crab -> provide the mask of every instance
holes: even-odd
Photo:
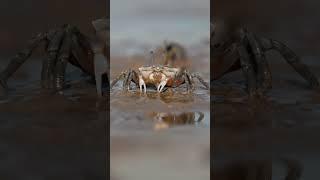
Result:
[[[186,83],[188,92],[192,92],[195,89],[194,84],[194,79],[197,78],[201,82],[205,89],[209,89],[208,83],[203,80],[201,76],[197,73],[191,73],[187,70],[183,68],[173,67],[158,65],[157,66],[153,65],[154,66],[143,66],[138,68],[138,70],[131,70],[131,69],[124,71],[114,80],[112,82],[110,86],[112,88],[120,79],[124,79],[123,82],[123,90],[130,90],[130,85],[132,81],[139,88],[140,92],[146,93],[147,89],[146,86],[152,86],[156,87],[158,93],[162,93],[165,87],[169,87],[174,88]]]
[[[21,51],[14,57],[11,60],[7,66],[0,74],[0,93],[5,94],[7,90],[7,81],[32,54],[32,53],[41,43],[45,43],[45,48],[46,58],[43,59],[41,77],[41,86],[45,89],[53,89],[58,92],[63,93],[65,82],[65,73],[67,64],[69,63],[81,69],[86,74],[95,77],[98,95],[102,95],[101,87],[102,81],[102,75],[108,75],[107,70],[108,70],[106,56],[107,58],[107,47],[109,43],[107,35],[108,28],[107,27],[107,19],[99,19],[92,22],[96,32],[94,39],[92,39],[81,33],[79,29],[75,26],[68,24],[63,25],[59,27],[37,35],[31,39],[27,47]]]
[[[294,69],[297,72],[309,83],[312,88],[319,88],[319,83],[317,77],[312,73],[306,65],[301,62],[299,57],[290,49],[284,44],[278,41],[264,37],[260,37],[247,29],[242,27],[229,25],[222,21],[211,23],[211,38],[210,43],[213,62],[213,80],[216,80],[231,72],[242,69],[242,70],[247,82],[247,90],[249,95],[263,95],[271,88],[272,82],[271,74],[268,63],[265,56],[266,52],[273,50],[278,51],[283,57]]]

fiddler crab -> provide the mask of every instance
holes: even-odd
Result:
[[[161,65],[154,65],[150,66],[143,66],[138,68],[138,70],[134,70],[130,69],[122,72],[116,79],[111,82],[111,88],[121,79],[123,79],[123,90],[130,90],[130,85],[132,81],[138,88],[139,86],[140,92],[146,93],[147,89],[145,88],[148,86],[155,86],[159,94],[164,91],[166,87],[171,88],[175,88],[185,83],[187,84],[187,92],[191,92],[195,89],[194,82],[194,78],[198,79],[205,88],[205,89],[209,89],[208,83],[203,80],[201,76],[197,73],[192,73],[188,72],[185,68],[181,68],[165,66]]]

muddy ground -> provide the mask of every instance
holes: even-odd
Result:
[[[120,180],[163,179],[210,179],[210,92],[202,87],[200,83],[196,84],[197,90],[192,94],[186,94],[186,86],[182,86],[172,91],[168,90],[161,94],[156,93],[153,87],[149,88],[146,95],[136,92],[135,86],[132,83],[132,91],[123,94],[120,81],[111,91],[111,120],[110,124],[111,128],[111,178]],[[113,57],[111,60],[111,77],[115,78],[121,71],[131,67],[135,68],[146,64],[147,60],[142,57]],[[195,58],[191,71],[199,71],[206,81],[209,82],[209,73],[208,58]]]
[[[271,62],[271,66],[273,75],[273,88],[263,100],[255,101],[250,101],[246,100],[246,95],[243,90],[244,86],[244,80],[241,72],[236,72],[231,74],[216,82],[215,82],[213,98],[214,104],[214,131],[215,142],[214,147],[215,151],[214,156],[218,159],[216,163],[222,162],[231,164],[253,160],[263,160],[273,158],[273,179],[280,179],[284,174],[284,166],[279,165],[279,158],[288,158],[298,161],[303,170],[302,179],[307,180],[315,179],[320,176],[317,173],[317,163],[320,159],[318,153],[320,146],[316,139],[319,137],[319,129],[320,107],[319,90],[311,90],[306,82],[277,55],[272,54],[267,56]],[[319,70],[320,64],[316,57],[302,57],[303,60],[319,78],[320,76]],[[244,167],[250,165],[247,163],[243,163]],[[279,171],[283,173],[281,177]]]
[[[244,98],[242,72],[236,72],[215,83],[215,90],[211,97],[214,102],[213,113],[209,113],[210,94],[200,87],[193,95],[187,95],[178,91],[173,94],[158,95],[152,91],[145,96],[134,93],[121,93],[121,83],[111,91],[111,121],[111,177],[116,180],[161,178],[188,179],[209,179],[210,124],[213,123],[214,142],[213,167],[217,175],[225,169],[225,163],[248,162],[252,160],[285,157],[294,159],[300,162],[303,169],[303,179],[310,180],[317,176],[317,167],[319,146],[317,142],[320,111],[320,99],[319,92],[310,90],[305,82],[278,56],[270,56],[273,73],[273,88],[263,101],[247,102]],[[69,69],[68,84],[72,85],[66,91],[65,96],[54,95],[40,90],[40,66],[39,59],[35,59],[23,66],[9,82],[10,91],[8,97],[1,99],[0,108],[1,137],[0,170],[1,179],[103,179],[105,171],[106,147],[106,114],[105,99],[97,101],[94,86],[75,69]],[[120,60],[115,64],[111,64],[111,78],[125,68],[132,65],[133,59],[124,61]],[[320,78],[320,65],[316,58],[303,57],[303,59]],[[274,179],[279,179],[286,170],[278,164],[273,165]],[[195,64],[193,70],[196,71],[205,65],[205,60]],[[200,71],[207,81],[209,78],[209,71]],[[210,116],[215,120],[210,122]],[[243,163],[243,168],[249,164]]]
[[[63,97],[40,89],[40,59],[32,59],[23,65],[9,82],[9,95],[1,98],[0,108],[1,126],[1,159],[0,179],[103,179],[105,173],[107,153],[107,143],[106,124],[109,123],[106,111],[106,99],[97,100],[94,85],[76,69],[72,68],[68,70],[67,82],[68,86]],[[209,91],[201,88],[193,95],[187,95],[183,93],[185,87],[181,87],[182,93],[177,92],[174,96],[167,94],[160,96],[152,92],[145,96],[133,93],[123,94],[118,86],[111,91],[111,156],[111,178],[116,179],[151,179],[165,177],[179,179],[192,179],[196,178],[209,179],[209,162],[210,158],[209,139],[210,128],[209,97]],[[113,65],[112,78],[123,68],[116,69]],[[203,72],[205,80],[209,81],[209,70]],[[203,66],[196,63],[195,68]],[[4,60],[3,65],[8,62]],[[125,68],[129,66],[119,66]]]
[[[9,92],[7,97],[2,97],[0,101],[0,142],[0,179],[9,180],[19,180],[32,179],[36,180],[53,179],[77,179],[81,180],[98,179],[105,179],[107,151],[106,121],[107,117],[106,110],[106,99],[97,100],[95,89],[95,85],[89,83],[85,78],[81,76],[81,72],[71,68],[68,73],[67,82],[70,87],[65,92],[65,96],[55,95],[51,92],[46,92],[40,89],[40,80],[41,64],[40,59],[32,59],[20,68],[12,79],[9,80]],[[8,63],[4,59],[3,64]]]

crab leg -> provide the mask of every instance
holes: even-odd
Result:
[[[140,91],[141,93],[143,89],[145,94],[146,92],[146,85],[141,75],[139,75],[139,85]]]
[[[194,91],[195,87],[194,86],[193,76],[187,71],[186,70],[186,75],[188,80],[190,84],[190,91]]]
[[[50,35],[50,41],[47,50],[47,57],[43,60],[41,76],[41,84],[43,88],[50,88],[53,84],[50,82],[52,81],[54,76],[55,70],[56,61],[59,50],[65,34],[64,29],[58,29]]]
[[[185,70],[183,73],[185,83],[187,83],[187,91],[190,92],[194,90],[194,87],[193,78],[189,73],[189,72]]]
[[[125,89],[130,90],[130,84],[132,80],[133,76],[133,71],[131,70],[128,74],[128,76],[126,80],[126,86],[123,88],[127,88]]]
[[[206,89],[209,89],[209,87],[208,83],[203,80],[203,79],[199,74],[195,73],[193,74],[192,75],[193,79],[194,77],[198,79],[199,81],[200,82],[204,85]]]
[[[190,83],[186,74],[184,74],[183,77],[184,81],[187,85],[187,91],[189,91],[190,87]]]
[[[309,69],[306,65],[302,63],[299,57],[290,49],[287,46],[280,42],[275,40],[269,39],[269,40],[270,45],[271,43],[270,50],[272,49],[278,51],[284,58],[287,62],[287,63],[291,65],[295,71],[303,77],[309,83],[312,88],[317,88],[320,86],[319,82],[317,78]]]
[[[0,90],[1,88],[1,87],[5,89],[7,85],[6,84],[7,81],[18,69],[31,55],[33,51],[42,41],[46,40],[47,33],[39,33],[38,35],[31,40],[26,48],[17,54],[14,58],[10,60],[10,62],[7,66],[4,71],[0,73]]]
[[[255,73],[254,71],[252,62],[250,60],[250,55],[249,55],[247,50],[246,49],[243,45],[239,44],[238,47],[238,52],[240,56],[240,60],[243,73],[247,80],[248,91],[250,95],[253,95],[256,89],[256,80]]]
[[[70,57],[72,42],[72,35],[70,31],[68,31],[63,40],[59,54],[58,61],[56,65],[56,66],[55,89],[59,91],[63,89],[65,81],[65,73],[67,64]],[[67,28],[69,28],[68,26]]]
[[[256,70],[257,76],[257,86],[258,90],[262,90],[262,92],[264,92],[269,89],[270,89],[272,85],[272,81],[270,69],[267,61],[265,56],[265,52],[263,51],[262,47],[258,41],[257,37],[252,33],[248,32],[247,33],[248,42],[251,47],[254,57],[256,63],[256,67],[257,71]]]
[[[132,77],[132,71],[130,70],[128,70],[128,72],[125,76],[125,78],[123,82],[123,90],[125,90],[129,89],[129,87]]]
[[[112,88],[119,80],[124,78],[124,76],[125,78],[127,73],[128,72],[124,71],[119,74],[121,75],[118,75],[116,79],[115,79],[111,82],[110,89],[112,89]]]

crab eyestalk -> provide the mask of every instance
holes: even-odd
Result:
[[[145,94],[146,92],[146,85],[142,77],[143,76],[139,76],[139,85],[140,91],[141,93],[143,89]]]
[[[161,81],[157,88],[157,90],[160,94],[161,93],[163,89],[166,85],[168,81],[167,77],[165,80]]]

